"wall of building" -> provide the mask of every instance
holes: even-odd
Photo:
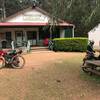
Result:
[[[94,43],[94,48],[99,49],[100,49],[100,34],[98,33],[91,33],[93,34],[89,33],[88,35],[88,39],[91,40],[92,40],[96,43]]]
[[[94,47],[94,48],[99,49],[100,49],[100,26],[96,27],[88,33],[88,38],[89,40],[93,40],[95,42]]]
[[[72,31],[72,27],[66,27],[65,30],[65,37],[71,38],[72,36],[73,38]]]
[[[65,30],[64,29],[60,29],[60,38],[64,38],[65,36]]]
[[[72,32],[72,27],[66,27],[64,28],[60,28],[60,38],[68,38],[73,37]]]

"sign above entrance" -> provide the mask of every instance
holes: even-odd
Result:
[[[43,21],[41,22],[45,22],[49,19],[47,17],[40,14],[24,14],[23,19],[25,21],[29,21],[40,22]]]

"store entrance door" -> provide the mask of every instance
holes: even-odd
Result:
[[[17,46],[22,46],[23,42],[23,31],[16,31],[15,33]]]
[[[37,32],[35,31],[27,31],[27,40],[30,41],[31,46],[36,46],[37,44]]]

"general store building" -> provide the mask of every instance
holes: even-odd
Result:
[[[31,44],[31,46],[43,46],[43,40],[46,38],[59,38],[70,37],[74,37],[74,25],[66,22],[62,20],[58,20],[56,26],[55,31],[51,34],[49,30],[49,27],[51,22],[51,18],[50,14],[49,14],[43,10],[38,7],[32,8],[34,7],[30,7],[28,8],[23,10],[18,12],[18,13],[15,14],[3,20],[3,22],[0,22],[0,47],[3,47],[3,42],[5,41],[7,42],[6,47],[10,47],[11,46],[11,42],[12,40],[16,42],[17,46],[23,46],[23,43],[27,42],[29,40]]]

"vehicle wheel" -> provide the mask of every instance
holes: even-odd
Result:
[[[86,73],[90,72],[88,70],[88,68],[85,62],[82,66],[82,70]]]
[[[86,67],[82,67],[82,70],[86,73],[88,73],[89,72],[87,68]]]
[[[22,68],[25,64],[25,59],[21,56],[16,56],[12,58],[12,64],[11,62],[12,67],[18,69]]]
[[[2,57],[0,57],[0,69],[4,67],[5,65],[5,59]]]

